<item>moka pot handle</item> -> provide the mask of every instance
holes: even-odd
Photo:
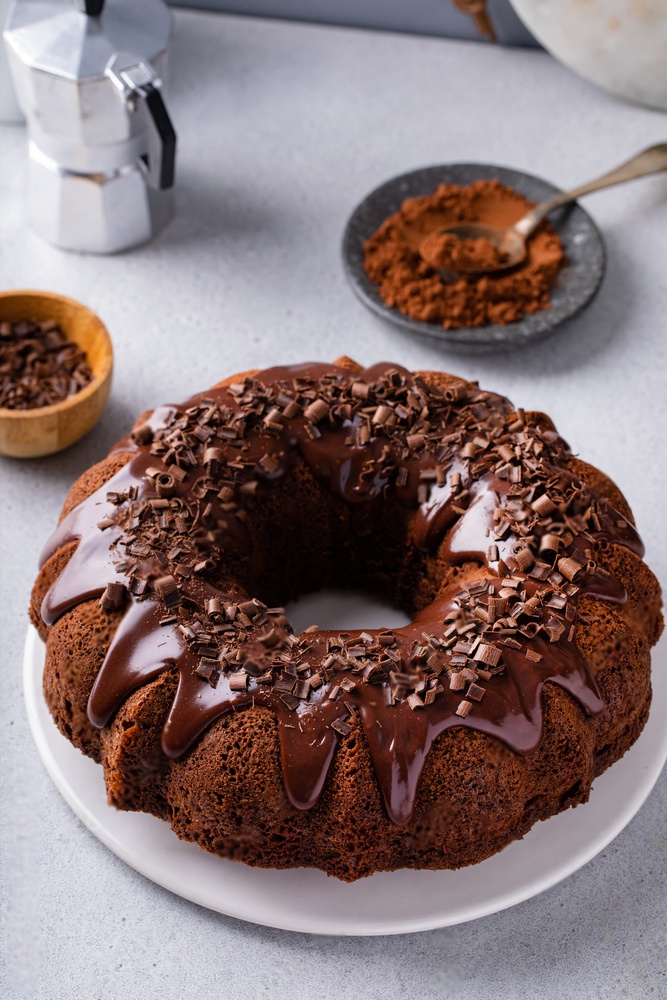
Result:
[[[90,16],[100,16],[104,6],[105,0],[75,0],[76,7],[82,12]]]
[[[142,159],[145,165],[147,181],[151,187],[160,190],[170,189],[174,185],[177,137],[160,90],[160,81],[151,65],[130,53],[116,53],[106,66],[105,74],[119,91],[122,97],[133,112],[144,116],[148,141],[148,148]]]

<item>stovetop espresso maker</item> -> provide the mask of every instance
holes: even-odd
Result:
[[[149,240],[171,214],[170,190],[174,181],[176,136],[163,99],[167,52],[173,16],[161,0],[18,0],[8,18],[4,35],[17,96],[27,121],[29,142],[28,221],[35,231],[54,244],[70,250],[103,253],[120,251]]]

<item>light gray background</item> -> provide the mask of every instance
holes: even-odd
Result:
[[[478,922],[425,934],[385,939],[321,939],[245,925],[200,909],[145,881],[101,846],[77,821],[47,778],[27,730],[20,676],[26,605],[40,550],[74,477],[100,457],[142,409],[166,400],[177,400],[231,372],[259,365],[351,354],[366,364],[385,357],[409,366],[449,369],[508,395],[520,406],[547,410],[573,448],[620,482],[634,509],[653,569],[667,580],[664,486],[667,210],[667,177],[655,178],[593,196],[586,203],[605,233],[609,252],[608,276],[593,306],[556,337],[517,356],[461,357],[385,325],[362,308],[346,285],[339,259],[339,241],[348,213],[370,189],[396,173],[441,161],[480,160],[520,166],[565,187],[593,175],[667,134],[665,115],[619,102],[578,79],[540,51],[185,12],[176,15],[170,104],[180,140],[176,218],[155,243],[129,254],[103,259],[61,253],[25,231],[22,219],[25,137],[20,127],[0,129],[0,269],[2,286],[53,289],[84,301],[104,318],[116,345],[116,370],[112,401],[95,433],[65,454],[34,462],[0,461],[2,749],[4,995],[46,998],[320,998],[383,1000],[405,993],[420,1000],[518,1000],[664,997],[667,991],[665,948],[667,779],[664,775],[646,806],[619,838],[585,869],[539,898]]]

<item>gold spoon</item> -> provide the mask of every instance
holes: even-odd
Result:
[[[545,217],[556,208],[589,193],[647,175],[667,170],[667,143],[661,143],[648,148],[613,170],[596,179],[567,192],[557,194],[537,205],[510,227],[503,227],[480,223],[463,223],[445,227],[437,231],[437,235],[446,234],[456,237],[459,241],[484,239],[496,249],[502,259],[491,266],[465,261],[448,263],[447,269],[442,267],[433,253],[433,233],[423,238],[419,246],[419,252],[423,259],[442,273],[445,278],[450,279],[452,269],[461,274],[493,273],[510,269],[524,261],[527,255],[526,241]]]

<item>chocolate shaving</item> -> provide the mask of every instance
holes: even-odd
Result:
[[[153,588],[159,599],[163,601],[167,606],[171,606],[180,600],[180,595],[178,591],[178,585],[175,579],[172,575],[166,575],[153,581]]]
[[[117,610],[121,608],[125,600],[126,588],[121,582],[109,582],[100,598],[100,606],[103,611],[107,612]]]
[[[351,726],[341,720],[336,719],[331,724],[331,729],[335,730],[338,733],[343,736],[347,736],[352,732]]]
[[[328,416],[329,412],[329,408],[323,399],[317,399],[304,409],[304,417],[310,422],[316,424]]]

